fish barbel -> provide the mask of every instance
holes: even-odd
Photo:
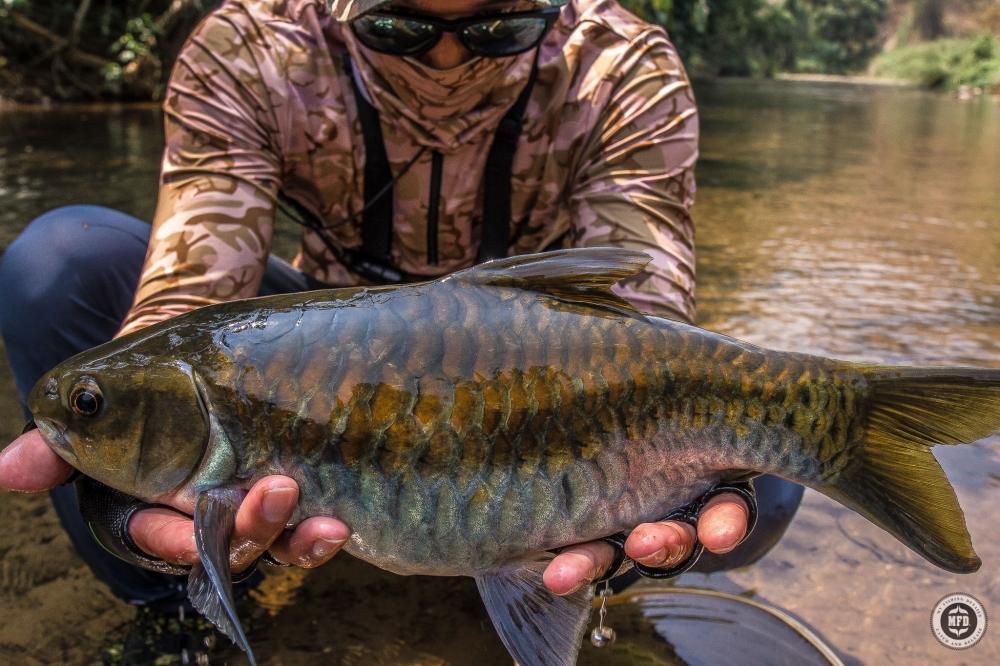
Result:
[[[71,358],[41,379],[30,396],[29,406],[48,445],[82,473],[130,495],[193,513],[201,564],[192,571],[189,594],[196,607],[249,652],[229,590],[228,553],[233,521],[243,491],[268,474],[294,477],[301,489],[295,522],[314,515],[336,515],[353,529],[348,553],[400,574],[463,575],[475,577],[493,622],[508,649],[522,666],[572,665],[589,616],[590,588],[561,598],[545,590],[540,575],[553,549],[628,530],[696,499],[718,482],[769,472],[816,489],[868,518],[930,561],[953,572],[971,572],[979,566],[953,489],[929,449],[934,445],[973,442],[1000,428],[1000,370],[886,367],[767,350],[678,322],[640,314],[610,291],[613,284],[640,271],[649,259],[644,253],[598,247],[498,260],[436,281],[400,287],[329,290],[206,306]]]

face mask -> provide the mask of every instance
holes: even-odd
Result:
[[[379,111],[382,121],[401,130],[418,143],[443,153],[454,152],[464,145],[474,142],[485,133],[495,131],[504,115],[514,103],[529,79],[535,56],[534,50],[520,55],[506,58],[475,58],[454,68],[443,70],[432,68],[415,59],[383,54],[371,50],[358,43],[347,29],[343,35],[349,51],[374,107]]]

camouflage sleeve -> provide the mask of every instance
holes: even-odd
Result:
[[[575,186],[570,199],[574,246],[611,245],[643,250],[653,258],[647,270],[615,287],[617,292],[644,312],[690,321],[695,320],[695,273],[694,224],[690,213],[695,193],[694,168],[698,153],[698,116],[691,87],[678,56],[662,32],[656,31],[637,43],[634,51],[611,65],[626,73],[611,95],[585,151],[585,158],[576,171]]]
[[[234,16],[219,12],[210,16],[190,37],[174,68],[164,101],[166,139],[158,201],[149,246],[132,308],[126,318],[119,336],[204,305],[257,295],[270,247],[274,213],[274,199],[280,183],[280,152],[274,144],[277,134],[267,91],[248,46],[248,36]]]

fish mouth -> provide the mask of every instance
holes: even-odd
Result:
[[[79,461],[67,436],[65,427],[50,419],[44,418],[36,418],[35,422],[42,437],[53,451],[67,462],[75,466]]]

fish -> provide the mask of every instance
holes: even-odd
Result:
[[[917,368],[855,363],[762,348],[671,319],[641,313],[614,292],[615,284],[638,275],[650,259],[644,252],[615,248],[581,248],[496,260],[428,282],[393,287],[357,287],[266,297],[211,305],[140,330],[69,359],[38,380],[28,404],[42,436],[55,453],[84,474],[124,493],[193,515],[200,562],[190,573],[189,596],[194,606],[255,660],[234,607],[228,556],[235,514],[247,489],[265,475],[282,474],[296,479],[301,496],[290,526],[316,515],[337,516],[353,529],[345,551],[391,573],[474,577],[493,625],[512,657],[523,666],[564,666],[575,663],[591,610],[592,586],[561,597],[546,590],[541,574],[557,549],[632,529],[693,501],[720,483],[771,473],[817,490],[870,520],[935,565],[951,572],[974,572],[980,565],[953,488],[931,451],[933,446],[972,443],[1000,429],[1000,370],[985,368]]]

